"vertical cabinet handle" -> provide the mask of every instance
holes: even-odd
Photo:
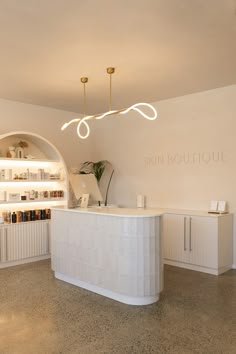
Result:
[[[47,221],[47,253],[51,252],[50,251],[50,235],[49,228],[50,224],[49,226],[49,221]]]
[[[191,236],[192,228],[192,217],[190,217],[189,220],[189,250],[192,251],[192,234]]]
[[[186,217],[184,217],[184,251],[188,250],[187,249],[186,244]]]

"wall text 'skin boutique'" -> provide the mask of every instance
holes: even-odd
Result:
[[[177,153],[155,154],[144,157],[145,166],[149,167],[153,166],[162,165],[204,165],[215,163],[223,163],[226,161],[225,152],[189,152],[187,153]]]

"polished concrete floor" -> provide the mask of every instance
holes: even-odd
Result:
[[[209,354],[236,354],[236,271],[232,270],[219,277],[168,266],[165,267],[165,289],[158,303],[142,307],[125,305],[55,279],[50,269],[50,261],[43,261],[35,263],[0,270],[0,354],[77,354],[115,353],[119,354],[152,353],[163,354],[167,353],[180,354],[200,353]]]

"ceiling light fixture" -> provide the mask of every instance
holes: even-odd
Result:
[[[149,120],[155,120],[157,117],[157,112],[155,108],[151,104],[145,103],[138,103],[133,105],[128,108],[116,110],[112,110],[112,75],[115,71],[115,67],[108,67],[107,72],[110,76],[110,92],[109,107],[109,111],[102,114],[92,115],[86,115],[87,106],[86,97],[86,92],[85,85],[88,81],[88,77],[82,77],[81,82],[83,83],[84,91],[84,100],[83,104],[84,112],[84,118],[77,118],[65,123],[61,128],[62,131],[66,129],[70,125],[73,123],[78,123],[77,130],[78,135],[81,139],[85,139],[89,136],[90,132],[90,128],[87,122],[89,120],[94,119],[98,120],[110,115],[117,114],[125,114],[132,110],[137,112],[145,118]],[[151,110],[152,116],[148,115],[140,109],[142,106],[147,108]],[[85,134],[83,135],[80,128],[85,129]]]

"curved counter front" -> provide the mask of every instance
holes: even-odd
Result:
[[[87,209],[53,209],[51,224],[52,246],[52,267],[57,278],[121,302],[134,305],[146,305],[158,301],[163,285],[163,268],[160,231],[160,218],[161,212],[135,209],[115,208],[100,209],[95,207]]]

